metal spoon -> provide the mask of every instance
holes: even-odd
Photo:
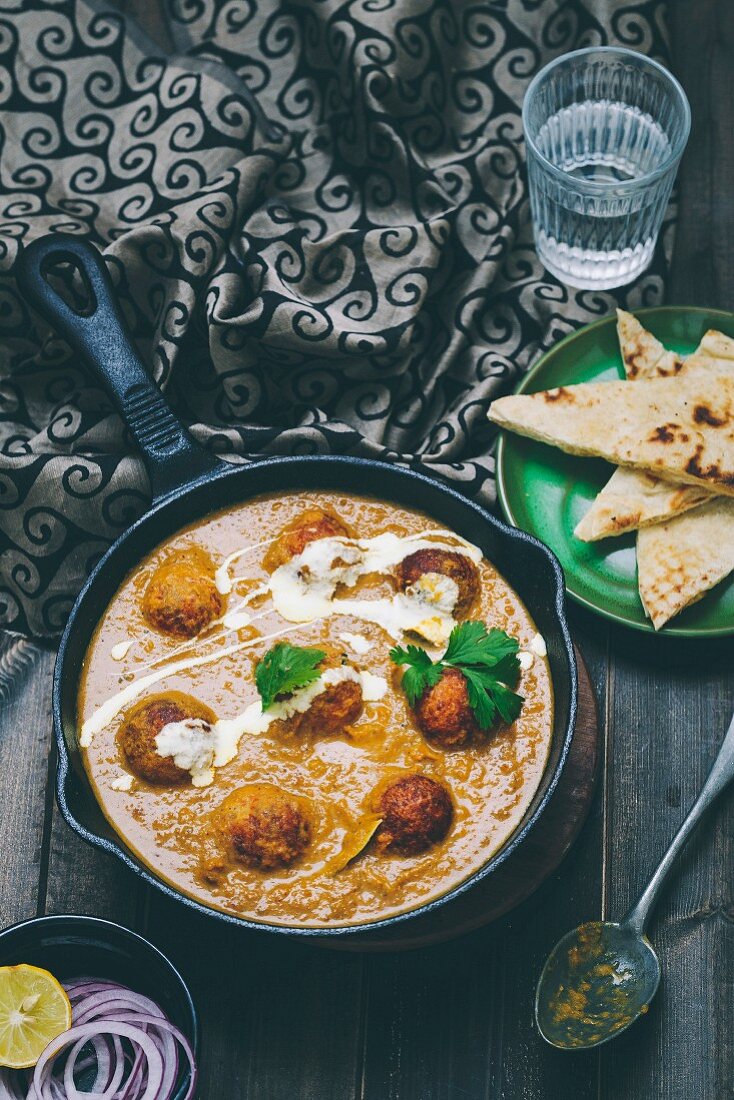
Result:
[[[547,960],[538,983],[535,1004],[536,1023],[543,1038],[553,1046],[563,1049],[585,1049],[600,1045],[624,1031],[647,1010],[660,982],[660,962],[644,931],[652,909],[677,857],[701,818],[734,777],[734,716],[716,759],[700,793],[639,900],[620,922],[588,922],[566,934],[556,945]]]

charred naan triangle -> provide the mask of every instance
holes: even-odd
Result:
[[[696,353],[697,356],[703,355],[721,359],[730,359],[734,360],[734,339],[716,330],[708,330],[702,339]]]
[[[685,608],[698,600],[734,569],[734,502],[691,486],[676,485],[640,471],[618,468],[575,530],[577,537],[590,541],[637,528],[638,587],[643,605],[656,630]],[[734,340],[714,330],[708,330],[692,357],[683,362],[680,371],[711,368],[725,369],[728,359],[734,371]],[[629,315],[618,310],[618,333],[628,381],[670,373],[669,351],[653,362],[652,354],[634,376],[628,368],[636,349],[624,346],[624,333],[635,331],[625,322]]]
[[[618,469],[598,495],[575,529],[574,534],[579,540],[590,542],[636,530],[683,513],[711,499],[712,494],[703,489],[673,484],[655,476],[628,469]],[[698,367],[714,366],[718,369],[730,369],[722,358],[710,359],[715,350],[731,352],[731,369],[734,374],[734,341],[710,329],[696,351],[686,361],[668,350],[639,324],[636,318],[622,310],[617,310],[617,328],[624,365],[629,380],[666,376]],[[639,356],[639,348],[645,345],[651,352],[643,361]],[[708,340],[709,352],[702,351]],[[662,354],[656,357],[658,349],[662,349]],[[631,373],[634,365],[637,373]]]
[[[659,523],[701,505],[714,497],[709,491],[688,485],[676,484],[640,470],[618,467],[574,530],[575,537],[587,543],[637,530]]]
[[[574,454],[601,457],[614,464],[642,470],[663,477],[734,497],[734,376],[717,370],[690,370],[673,377],[638,381],[634,387],[622,382],[583,383],[528,395],[514,395],[496,400],[490,408],[489,418],[500,426]]]
[[[699,599],[734,570],[734,500],[718,496],[700,508],[637,532],[638,585],[642,603],[656,630],[660,629],[669,619]]]
[[[643,605],[656,630],[687,607],[699,600],[734,569],[734,501],[721,497],[709,497],[709,502],[638,532],[637,541],[638,587]],[[728,360],[734,361],[734,340],[715,330],[709,330],[704,336],[697,350],[687,364],[694,360],[704,368],[708,358],[717,360],[720,367]],[[682,494],[697,494],[698,490],[680,486],[678,491]]]
[[[677,374],[684,364],[683,358],[670,351],[631,314],[617,308],[617,332],[626,375],[629,381],[639,378],[665,377]]]

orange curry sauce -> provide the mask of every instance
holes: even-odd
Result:
[[[341,614],[303,625],[285,622],[265,597],[251,606],[252,623],[227,632],[219,623],[187,643],[152,630],[141,615],[141,599],[154,569],[173,551],[195,546],[207,551],[217,568],[232,553],[251,544],[255,548],[232,565],[233,590],[224,600],[228,611],[269,575],[262,565],[268,542],[307,507],[318,506],[341,518],[357,537],[368,538],[389,531],[402,536],[435,529],[440,525],[419,512],[367,498],[324,491],[304,491],[260,497],[200,521],[166,540],[126,578],[99,624],[86,654],[78,701],[78,725],[90,718],[99,706],[133,682],[180,660],[209,654],[215,660],[167,673],[136,700],[168,691],[185,692],[212,710],[219,719],[234,718],[257,699],[253,668],[274,641],[265,637],[279,632],[294,645],[336,644],[355,667],[385,678],[389,689],[380,701],[366,703],[361,717],[341,737],[289,737],[276,727],[257,735],[242,735],[235,760],[217,770],[209,786],[156,787],[129,777],[117,737],[125,709],[96,733],[82,756],[98,801],[117,834],[157,876],[203,904],[263,923],[317,927],[369,922],[414,908],[462,883],[505,843],[522,819],[540,783],[549,752],[553,714],[552,686],[546,658],[535,655],[516,688],[526,699],[520,717],[511,727],[500,727],[481,745],[447,751],[429,744],[416,727],[400,686],[400,676],[387,655],[394,642],[381,627]],[[207,824],[212,810],[235,788],[252,783],[274,784],[309,803],[313,838],[304,855],[290,867],[264,873],[232,861],[215,881],[205,874],[214,841]],[[385,854],[373,842],[343,867],[350,852],[358,850],[374,828],[375,793],[393,779],[418,772],[441,781],[451,790],[455,818],[446,838],[422,855]],[[478,565],[483,590],[469,617],[506,630],[527,650],[537,630],[517,595],[486,559]],[[356,594],[367,599],[395,592],[392,578],[372,575],[359,580]],[[255,644],[223,657],[218,652],[248,638]],[[370,641],[367,653],[353,649],[355,634]]]

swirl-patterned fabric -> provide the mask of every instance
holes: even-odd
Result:
[[[150,495],[145,472],[123,425],[94,376],[28,310],[16,291],[12,268],[22,244],[49,230],[83,235],[102,248],[137,343],[156,380],[199,441],[234,460],[315,451],[369,455],[428,471],[488,505],[494,502],[492,437],[485,415],[492,397],[508,389],[539,354],[572,329],[608,313],[617,302],[610,294],[568,290],[542,270],[532,246],[519,109],[527,84],[541,65],[562,52],[585,45],[621,43],[665,60],[664,3],[654,0],[172,0],[167,16],[176,54],[166,55],[118,13],[83,0],[0,0],[0,327],[0,626],[46,637],[59,633],[82,582],[110,542],[144,510]],[[654,266],[619,299],[632,308],[662,299],[670,218]]]

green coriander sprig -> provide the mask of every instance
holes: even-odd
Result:
[[[397,666],[407,665],[402,682],[403,688],[410,704],[414,705],[428,689],[437,683],[446,668],[457,668],[466,679],[468,700],[479,727],[484,730],[492,726],[499,719],[509,724],[519,716],[524,699],[511,688],[517,681],[520,667],[518,658],[519,642],[498,628],[487,629],[482,622],[470,621],[459,624],[452,630],[445,653],[439,660],[433,661],[425,649],[411,644],[405,648],[397,646],[390,650],[390,658]]]

